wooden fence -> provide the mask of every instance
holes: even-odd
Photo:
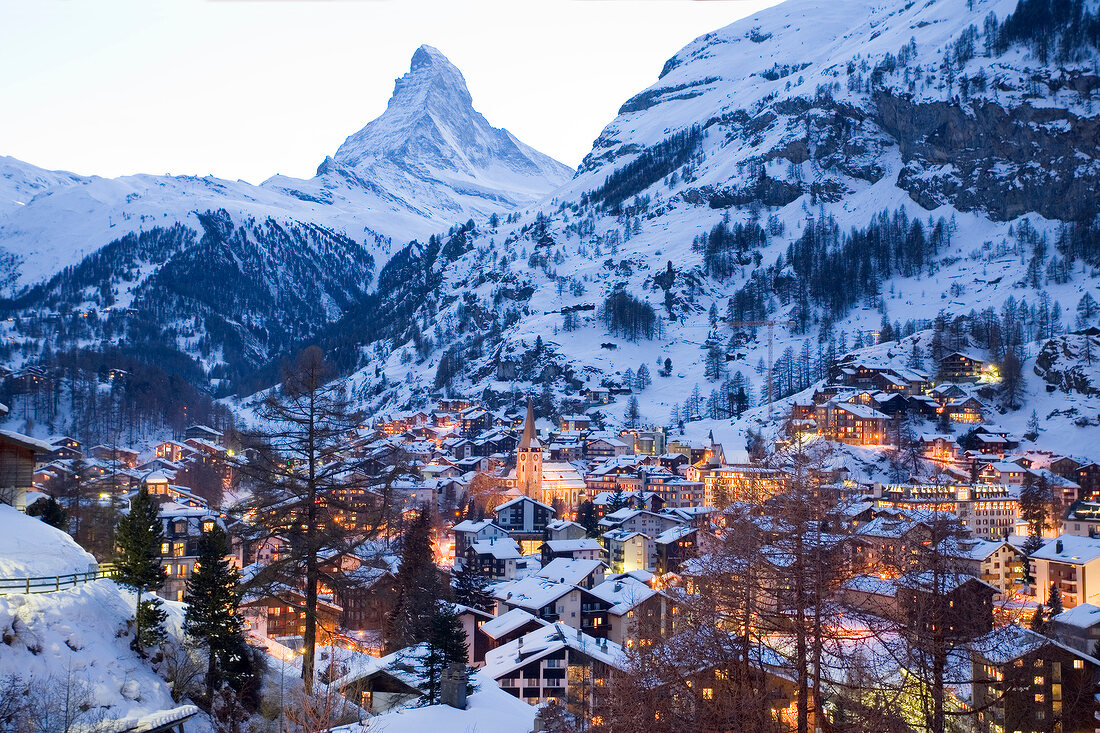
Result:
[[[117,567],[110,563],[99,564],[95,571],[54,576],[27,577],[21,578],[0,578],[0,595],[43,593],[54,592],[74,587],[78,585],[99,579],[115,577],[118,573]]]

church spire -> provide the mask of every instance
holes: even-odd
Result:
[[[535,432],[532,398],[528,397],[526,416],[522,436],[519,445],[519,449],[527,448],[542,447],[538,444]]]

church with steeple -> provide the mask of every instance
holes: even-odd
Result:
[[[517,445],[515,468],[501,481],[504,486],[514,490],[514,494],[526,496],[550,507],[556,501],[565,507],[576,507],[581,502],[585,484],[581,475],[574,466],[565,462],[545,462],[543,454],[543,446],[536,434],[534,413],[532,402],[528,399],[527,410],[521,437]]]
[[[517,446],[515,477],[515,485],[524,495],[542,502],[543,447],[536,435],[532,402],[529,397],[522,436]]]

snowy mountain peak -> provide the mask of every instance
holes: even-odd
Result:
[[[412,58],[409,72],[396,81],[393,94],[384,113],[347,139],[336,152],[334,160],[362,177],[378,180],[416,181],[437,186],[442,183],[460,194],[513,200],[517,205],[532,202],[568,179],[573,172],[565,166],[522,143],[506,130],[495,128],[475,109],[462,74],[438,49],[425,45],[417,49]]]
[[[421,100],[433,92],[444,97],[452,96],[472,108],[472,99],[460,70],[451,63],[439,50],[427,45],[421,45],[412,57],[409,73],[396,81],[394,93],[389,104],[404,102]]]

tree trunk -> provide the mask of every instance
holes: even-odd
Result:
[[[137,591],[137,595],[135,617],[135,642],[136,650],[141,654],[143,654],[143,649],[140,636],[141,632],[141,623],[140,614],[142,589],[138,586]]]

